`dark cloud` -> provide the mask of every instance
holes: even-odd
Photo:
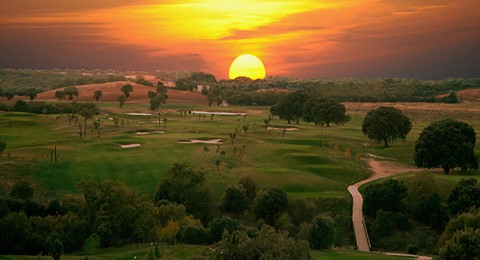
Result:
[[[206,64],[198,54],[162,55],[152,55],[150,51],[135,46],[103,41],[99,41],[95,36],[88,36],[92,33],[86,28],[34,28],[18,30],[14,28],[0,28],[0,34],[9,36],[0,38],[0,67],[7,68],[74,68],[97,69],[142,70],[171,69],[199,70]]]

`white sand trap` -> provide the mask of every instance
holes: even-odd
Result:
[[[135,143],[133,144],[119,145],[119,147],[123,149],[128,148],[142,147],[141,146],[141,144],[137,143]]]
[[[153,114],[148,113],[124,113],[128,115],[144,116],[149,116]]]
[[[282,131],[286,130],[287,131],[295,131],[300,129],[296,128],[279,128],[271,127],[267,127],[267,130],[271,130]]]
[[[207,144],[220,144],[222,143],[222,139],[203,140],[192,139],[189,141],[180,141],[177,143],[186,144],[200,143]]]
[[[224,112],[216,112],[198,111],[192,111],[193,114],[206,115],[216,115],[233,116],[245,116],[248,114],[246,113],[242,113]]]
[[[138,135],[142,135],[157,134],[163,134],[166,132],[162,131],[154,131],[152,132],[137,132],[134,134]]]

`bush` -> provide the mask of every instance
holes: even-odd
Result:
[[[318,216],[313,219],[307,231],[308,235],[308,242],[310,243],[310,247],[314,249],[327,249],[332,246],[335,239],[335,229],[333,224],[333,220],[329,218],[321,216]]]
[[[407,247],[407,252],[408,254],[412,254],[416,255],[418,252],[418,246],[415,244],[409,244]]]

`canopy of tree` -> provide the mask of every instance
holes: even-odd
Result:
[[[333,99],[328,99],[314,98],[308,100],[303,107],[303,117],[304,121],[309,122],[313,122],[317,125],[325,125],[329,128],[330,123],[334,123],[338,125],[344,124],[350,120],[350,116],[346,114],[346,110],[344,105],[337,101]]]
[[[384,143],[384,147],[388,147],[388,142],[393,142],[400,138],[404,140],[412,128],[412,125],[410,119],[404,115],[402,111],[393,107],[387,107],[383,106],[376,109],[369,111],[365,117],[362,126],[362,130],[363,134],[368,136],[368,138],[373,140],[379,143],[383,141]]]
[[[414,160],[416,165],[423,168],[434,168],[441,167],[447,175],[450,170],[456,167],[461,167],[462,171],[478,169],[478,159],[474,153],[474,149],[476,141],[476,135],[472,126],[464,122],[453,120],[444,120],[431,123],[428,127],[424,128],[415,144]]]

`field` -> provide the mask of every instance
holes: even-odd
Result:
[[[35,200],[46,201],[55,198],[61,199],[80,195],[76,184],[82,179],[99,181],[112,180],[121,182],[138,193],[152,197],[159,183],[166,175],[168,169],[176,162],[188,162],[206,173],[208,184],[219,198],[227,186],[237,182],[241,176],[250,176],[263,189],[278,187],[286,191],[290,197],[338,198],[351,200],[346,187],[367,177],[371,174],[365,159],[373,157],[413,166],[413,145],[419,134],[431,121],[450,117],[469,122],[476,129],[480,129],[480,114],[475,103],[462,103],[453,105],[414,103],[394,103],[414,121],[413,129],[405,142],[399,141],[386,148],[369,140],[361,131],[362,118],[369,110],[382,105],[393,105],[388,103],[345,103],[352,120],[343,126],[321,127],[302,122],[298,125],[274,118],[267,129],[264,122],[270,115],[267,107],[206,107],[204,101],[188,103],[170,100],[157,111],[150,111],[145,101],[132,97],[121,110],[117,103],[107,99],[97,104],[102,112],[94,118],[102,121],[100,131],[94,131],[91,118],[88,122],[86,138],[78,135],[78,125],[66,115],[40,115],[12,112],[0,112],[0,138],[6,141],[7,146],[0,159],[0,194],[6,194],[17,180],[28,180],[35,185]],[[315,252],[311,254],[317,259],[389,259],[393,256],[361,254],[354,252]],[[443,191],[444,200],[452,187],[461,177],[474,177],[478,179],[478,174],[464,174],[454,170],[449,177],[437,172],[434,176]],[[210,115],[196,114],[192,111],[247,113],[247,115]],[[136,254],[137,249],[130,249],[120,254]],[[408,178],[412,174],[405,174],[395,178]],[[99,254],[97,259],[107,258],[111,256]],[[139,252],[148,253],[148,248],[142,248]],[[169,96],[182,95],[169,91]],[[40,95],[39,100],[51,100]],[[212,140],[222,140],[217,144]],[[237,136],[232,140],[233,132]],[[176,258],[185,258],[181,254]]]

